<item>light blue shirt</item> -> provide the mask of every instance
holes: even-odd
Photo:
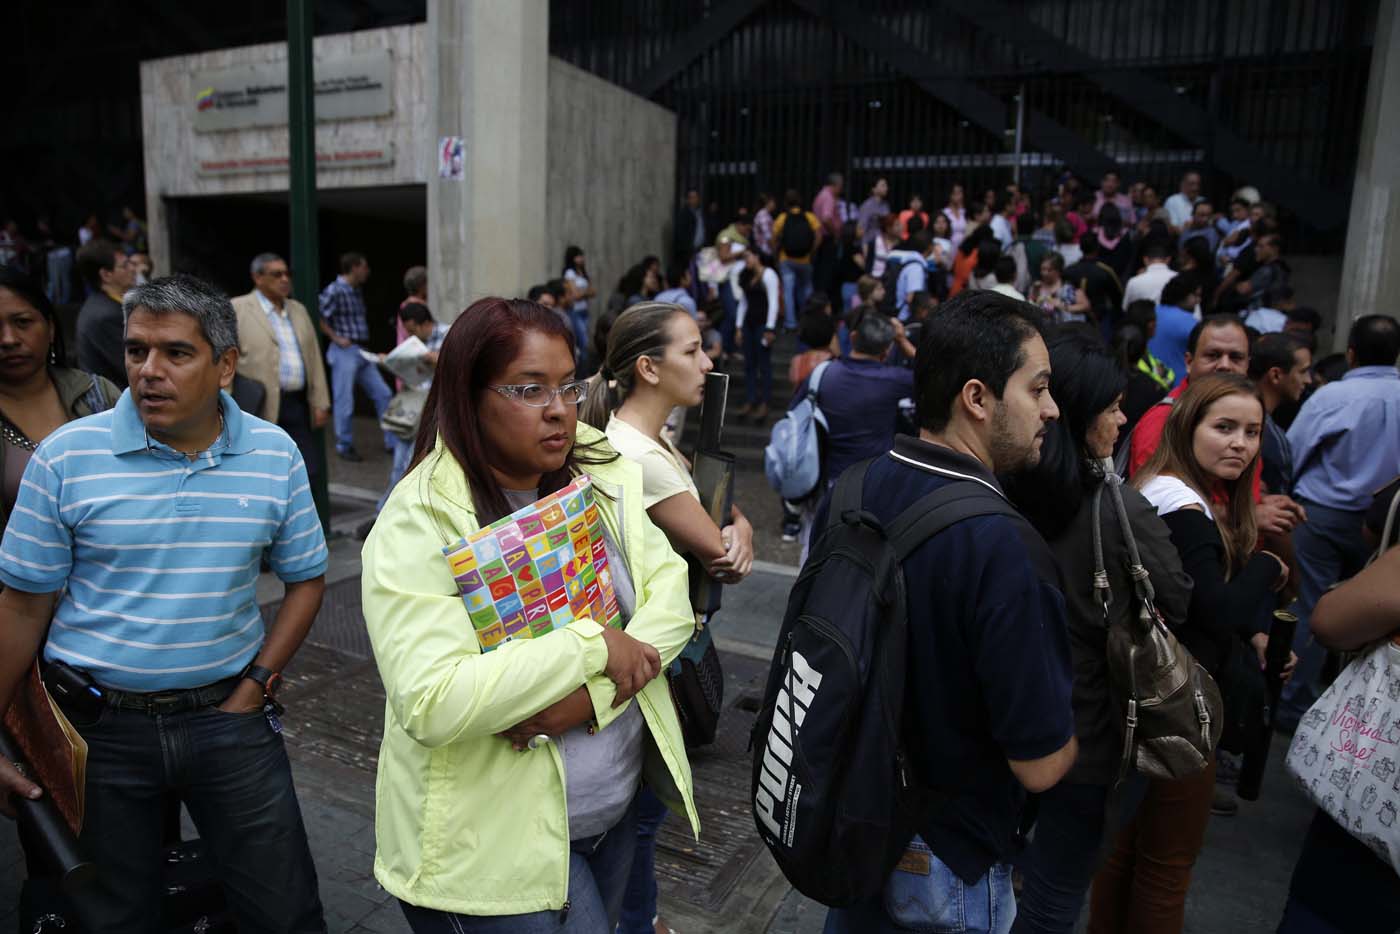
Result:
[[[1374,493],[1400,473],[1400,372],[1393,366],[1365,366],[1352,369],[1341,380],[1323,386],[1304,404],[1286,436],[1293,452],[1296,497],[1333,509],[1360,512],[1370,507]]]
[[[694,318],[698,317],[698,308],[694,299],[684,288],[672,288],[663,291],[655,297],[655,301],[675,304],[681,306]]]
[[[901,320],[906,320],[909,315],[909,296],[914,292],[926,290],[927,272],[923,255],[911,250],[896,250],[889,253],[886,263],[903,264],[896,282],[895,304]]]
[[[1152,355],[1174,371],[1174,380],[1169,389],[1175,389],[1185,378],[1186,369],[1184,359],[1188,347],[1190,333],[1198,322],[1192,313],[1179,307],[1159,304],[1156,310],[1156,329],[1148,348]]]
[[[286,303],[280,310],[259,290],[253,290],[273,330],[279,350],[279,383],[281,391],[294,392],[303,390],[306,385],[306,375],[304,359],[293,327],[290,322]]]
[[[281,428],[242,412],[227,393],[220,393],[225,427],[214,446],[192,459],[149,437],[128,389],[113,409],[68,423],[44,440],[31,457],[0,550],[0,582],[30,594],[63,591],[43,654],[88,671],[101,686],[138,693],[199,687],[237,674],[259,652],[265,627],[254,594],[263,554],[282,581],[297,582],[323,575],[328,555],[300,451]]]

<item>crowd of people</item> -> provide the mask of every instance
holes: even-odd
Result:
[[[1211,814],[1229,816],[1256,732],[1295,729],[1329,682],[1328,649],[1352,649],[1400,630],[1393,596],[1375,598],[1378,571],[1361,575],[1400,470],[1400,323],[1379,313],[1350,322],[1345,355],[1317,360],[1320,314],[1295,302],[1273,210],[1248,188],[1217,213],[1193,171],[1169,199],[1109,172],[1091,192],[1070,175],[1039,204],[1014,184],[970,201],[959,185],[936,212],[916,193],[897,211],[882,178],[856,206],[835,173],[813,198],[763,196],[720,228],[691,190],[676,216],[671,262],[648,255],[626,271],[604,301],[580,247],[568,247],[559,274],[517,298],[482,298],[444,325],[428,309],[428,268],[405,271],[396,342],[420,348],[412,378],[371,347],[366,255],[346,252],[312,312],[292,298],[288,263],[273,252],[251,258],[249,292],[234,298],[187,274],[144,281],[137,238],[94,236],[76,251],[87,294],[70,359],[43,278],[17,264],[0,269],[0,459],[5,530],[0,549],[0,700],[39,677],[88,747],[83,844],[101,871],[90,931],[138,930],[158,912],[163,802],[178,794],[208,845],[241,929],[324,931],[315,871],[280,734],[278,683],[320,608],[328,555],[311,488],[328,469],[316,429],[330,427],[339,459],[358,462],[352,419],[357,391],[372,402],[392,471],[362,551],[364,616],[387,701],[377,777],[375,875],[416,931],[659,931],[654,839],[668,812],[701,834],[682,717],[669,682],[683,653],[708,635],[695,582],[741,583],[755,563],[754,530],[741,503],[715,514],[702,499],[676,430],[715,367],[744,368],[745,397],[734,415],[759,425],[803,402],[822,415],[818,479],[807,495],[784,500],[783,537],[802,542],[803,562],[832,560],[845,525],[902,529],[910,504],[972,488],[1003,505],[950,523],[899,555],[908,632],[900,743],[913,782],[940,790],[940,806],[912,815],[883,889],[830,910],[827,931],[1074,931],[1087,901],[1090,932],[1181,931],[1192,872]],[[586,476],[620,625],[582,615],[547,635],[486,646],[445,554],[458,542]],[[1216,693],[1200,700],[1202,761],[1176,775],[1138,768],[1109,642],[1138,618],[1147,577],[1153,611]],[[1320,810],[1306,838],[1278,929],[1286,934],[1396,929],[1400,894],[1393,872],[1347,827]],[[778,339],[794,342],[791,403],[775,406],[771,355]],[[254,584],[267,568],[286,586],[274,626],[264,628]],[[1276,609],[1300,620],[1282,668],[1266,668]],[[532,590],[525,547],[484,580]],[[0,786],[27,798],[43,792],[1,760]],[[1331,897],[1350,877],[1377,880],[1364,902]],[[842,476],[855,503],[830,506]],[[26,840],[31,873],[45,869]],[[1397,569],[1391,549],[1373,567]]]

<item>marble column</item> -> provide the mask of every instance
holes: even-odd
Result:
[[[523,296],[533,272],[546,260],[547,89],[549,12],[547,0],[429,0],[426,78],[431,163],[428,167],[428,258],[431,306],[437,319],[450,322],[473,300],[488,295]],[[461,180],[439,177],[440,139],[459,136],[465,141]]]
[[[1350,323],[1360,316],[1377,313],[1400,316],[1400,217],[1400,91],[1400,0],[1380,0],[1377,18],[1356,173],[1348,225],[1334,346],[1337,351],[1345,349]]]

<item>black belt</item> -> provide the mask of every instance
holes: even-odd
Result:
[[[199,688],[172,690],[148,693],[139,693],[119,691],[107,688],[102,689],[103,699],[107,705],[117,709],[140,711],[152,716],[185,712],[222,703],[232,692],[241,680],[241,676],[234,676]]]

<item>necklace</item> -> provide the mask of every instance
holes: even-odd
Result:
[[[32,453],[37,447],[37,443],[30,439],[4,415],[0,413],[0,438],[8,444]]]

